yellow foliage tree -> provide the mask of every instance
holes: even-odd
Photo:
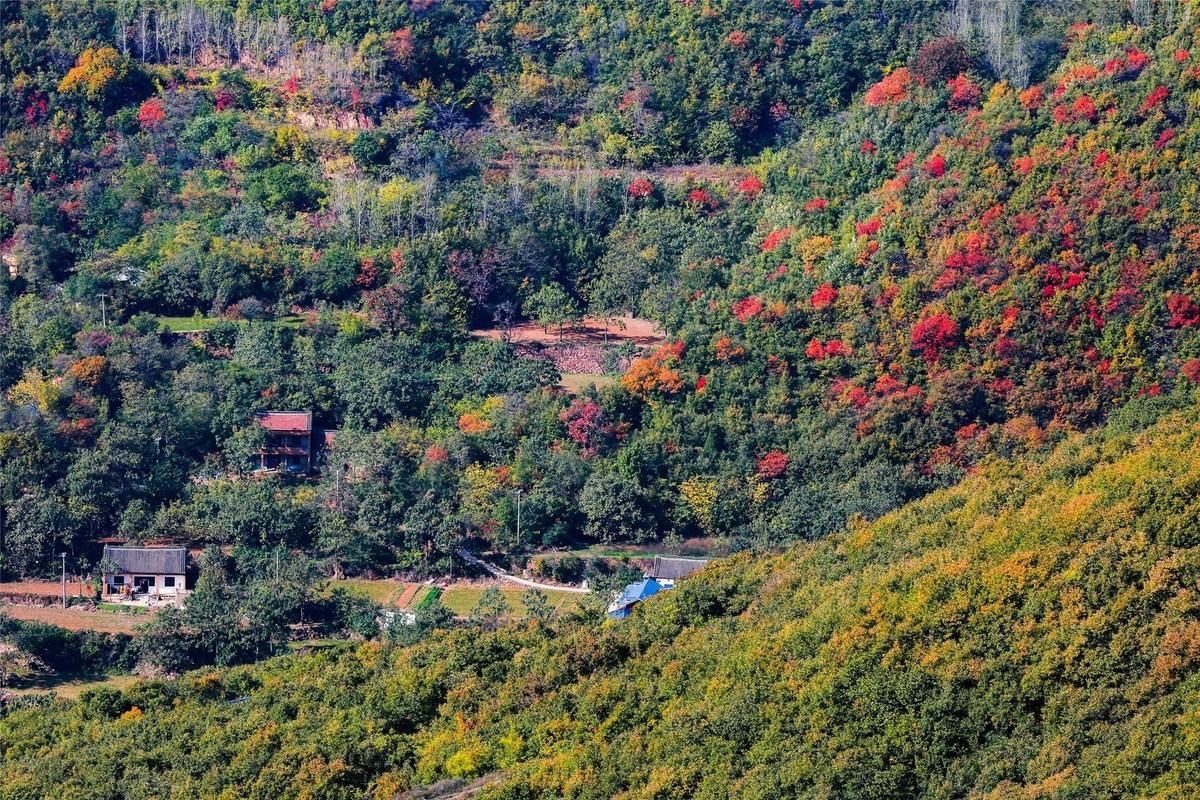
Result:
[[[706,533],[715,530],[715,511],[717,496],[717,483],[712,478],[688,478],[682,482],[679,488],[680,494],[697,519],[700,526]]]
[[[79,56],[75,66],[68,71],[59,84],[59,91],[65,93],[79,91],[83,91],[90,100],[98,99],[113,82],[124,79],[129,73],[129,63],[112,47],[86,48]]]
[[[48,413],[57,405],[61,395],[58,385],[51,379],[46,378],[41,372],[35,369],[29,369],[23,376],[9,391],[9,399],[15,405],[32,405],[37,407],[43,414]]]

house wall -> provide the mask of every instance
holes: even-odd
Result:
[[[185,585],[185,576],[181,574],[174,575],[164,574],[154,574],[150,577],[155,578],[154,586],[150,587],[150,594],[165,597],[173,597],[185,595],[187,591]],[[124,578],[124,585],[133,587],[135,575],[142,575],[142,573],[117,573],[116,575],[104,575],[105,594],[121,594],[122,586],[114,584],[113,579],[119,575]],[[166,577],[175,577],[175,587],[165,587],[163,579]]]

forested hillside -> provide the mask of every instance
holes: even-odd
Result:
[[[366,645],[336,654],[297,658],[86,696],[81,702],[12,713],[0,720],[0,797],[391,797],[410,787],[450,777],[492,776],[487,798],[971,797],[1002,798],[1190,797],[1199,791],[1200,753],[1195,736],[1200,655],[1199,414],[1196,406],[1164,415],[1162,398],[1138,401],[1097,435],[1073,435],[1036,462],[991,460],[963,482],[869,524],[769,557],[742,556],[714,565],[676,590],[650,599],[627,621],[588,620],[446,633],[409,649]]]
[[[769,546],[837,531],[856,513],[872,518],[961,477],[983,455],[1041,449],[1138,395],[1187,394],[1200,375],[1196,198],[1198,62],[1191,5],[975,4],[922,8],[882,1],[835,4],[644,4],[272,3],[233,10],[223,3],[4,3],[3,145],[0,149],[0,501],[5,517],[4,569],[30,576],[53,569],[59,551],[85,572],[97,537],[226,545],[303,550],[342,570],[442,570],[458,544],[516,550],[514,495],[521,490],[524,546],[715,536],[737,548]],[[557,327],[586,312],[605,319],[632,312],[660,323],[669,344],[631,365],[617,385],[571,395],[558,388],[554,366],[468,332],[529,318]],[[342,431],[319,481],[242,480],[263,443],[253,414],[268,409],[312,410],[319,425]],[[612,350],[612,371],[637,353]]]
[[[26,621],[0,619],[0,676],[96,679],[135,668],[165,677],[67,700],[0,692],[0,798],[394,798],[450,793],[470,781],[479,798],[1187,798],[1199,795],[1200,599],[1200,28],[1195,0],[972,0],[468,2],[449,0],[39,0],[0,4],[0,580],[96,575],[104,543],[170,543],[205,552],[175,587],[192,593],[129,635],[74,634]],[[521,596],[527,617],[504,625],[504,593],[474,584],[476,611],[443,607],[434,581],[462,580],[470,550],[517,568],[536,555],[558,581],[590,582],[557,614],[540,590]],[[684,542],[733,554],[613,622],[602,619],[609,589],[630,578],[616,558],[681,550]],[[270,410],[310,428],[269,428]]]

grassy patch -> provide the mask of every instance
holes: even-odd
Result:
[[[223,321],[228,321],[221,317],[203,316],[174,317],[170,316],[158,316],[158,323],[172,333],[190,333],[206,331]],[[273,320],[275,323],[285,327],[298,328],[303,326],[306,322],[306,318],[301,315],[290,315]],[[237,324],[245,324],[245,320],[233,320]]]
[[[19,604],[1,604],[0,612],[19,620],[48,624],[74,631],[88,630],[113,633],[132,633],[136,627],[144,622],[152,612],[140,607],[136,612],[110,604],[103,604],[110,609],[92,610],[77,606],[64,609],[58,606],[39,606]]]
[[[404,582],[386,579],[376,580],[361,578],[348,578],[343,580],[331,581],[327,584],[326,595],[331,594],[334,589],[341,588],[367,598],[380,605],[387,606],[393,605],[395,601],[404,590],[405,586]]]
[[[428,607],[438,600],[443,595],[443,590],[438,587],[427,587],[420,590],[414,599],[413,608],[418,609]]]
[[[572,393],[580,393],[589,386],[594,385],[598,388],[602,388],[616,384],[617,377],[612,375],[600,375],[581,373],[562,373],[559,385]]]
[[[132,615],[142,615],[150,613],[147,608],[140,606],[127,605],[118,603],[102,602],[97,604],[98,610],[108,612]]]
[[[44,679],[32,685],[19,688],[12,688],[5,690],[17,695],[43,694],[52,691],[59,697],[72,700],[78,699],[83,692],[96,689],[109,688],[118,690],[127,688],[140,679],[136,676],[128,675],[81,677],[75,676]]]
[[[487,587],[470,585],[448,587],[443,592],[441,598],[443,605],[458,616],[468,617]],[[583,596],[578,593],[546,591],[549,606],[556,614],[572,609],[578,605]],[[528,590],[521,588],[500,588],[509,608],[508,618],[519,619],[526,617],[526,610],[522,602],[522,598]]]

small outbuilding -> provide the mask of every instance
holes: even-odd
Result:
[[[104,546],[102,565],[103,594],[107,596],[120,596],[127,599],[140,597],[153,598],[178,598],[187,594],[186,579],[188,554],[185,547]]]
[[[651,570],[646,577],[653,579],[666,588],[673,587],[676,582],[688,577],[701,569],[708,563],[709,559],[705,558],[670,556],[655,556]]]
[[[627,585],[623,591],[609,607],[608,614],[609,618],[619,619],[628,617],[632,612],[633,607],[641,601],[658,593],[666,588],[650,577],[641,581]]]

